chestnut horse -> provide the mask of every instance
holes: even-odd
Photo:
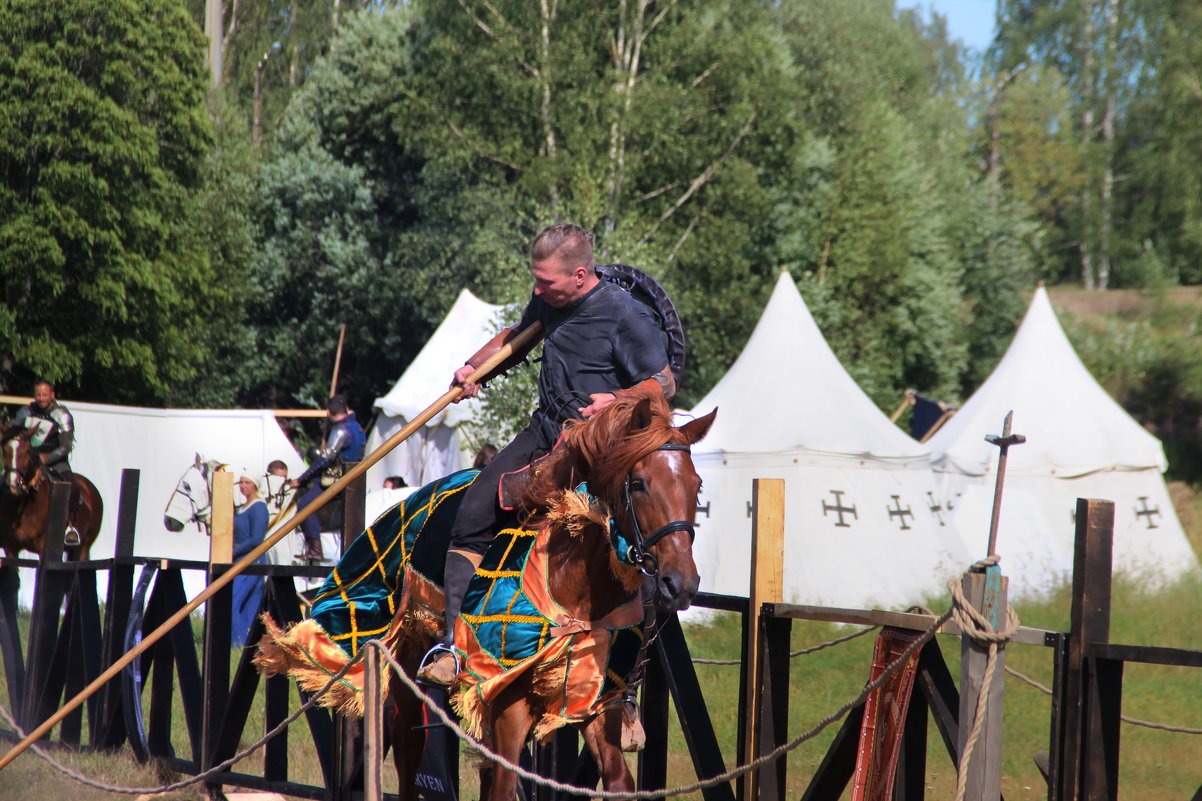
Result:
[[[620,398],[589,421],[569,423],[553,453],[536,464],[519,502],[524,529],[538,530],[546,556],[545,588],[577,632],[551,629],[551,639],[599,631],[607,642],[606,623],[633,606],[639,622],[644,618],[639,598],[644,586],[658,608],[670,613],[687,608],[698,590],[699,576],[692,557],[693,523],[701,482],[692,463],[689,447],[707,433],[717,412],[673,428],[670,407],[661,397],[644,395]],[[563,670],[564,648],[549,661],[519,672],[486,702],[477,702],[478,691],[461,683],[454,703],[487,745],[515,764],[531,732],[540,737],[567,723],[578,726],[599,768],[604,790],[630,792],[635,785],[620,746],[626,704],[601,698],[576,719],[563,715],[564,697],[573,692],[574,672]],[[413,735],[422,715],[420,701],[393,676],[389,693],[399,707],[393,730],[394,757],[403,798],[412,793],[424,738]],[[406,586],[398,617],[401,633],[396,646],[398,659],[411,677],[439,633],[414,601],[419,589]],[[514,800],[518,776],[485,760],[481,777],[481,797],[492,801]],[[460,647],[473,637],[461,616],[455,638]],[[471,645],[460,682],[474,672]],[[572,490],[586,482],[593,504]],[[577,513],[564,514],[561,509],[575,500]],[[571,649],[579,648],[581,640],[572,640]]]
[[[49,514],[50,482],[29,444],[27,433],[8,439],[3,446],[4,487],[0,492],[0,545],[8,556],[15,557],[22,550],[32,551],[42,557]],[[81,545],[66,547],[69,558],[77,561],[89,559],[91,547],[99,534],[104,506],[99,492],[89,479],[77,473],[70,476],[74,491],[80,500],[69,516],[69,522],[79,532]]]

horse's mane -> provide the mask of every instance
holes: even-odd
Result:
[[[527,511],[546,510],[564,490],[573,488],[582,481],[587,482],[591,493],[613,508],[617,505],[620,490],[626,476],[635,464],[667,442],[686,443],[685,435],[672,426],[670,406],[657,390],[640,390],[620,396],[591,419],[568,421],[554,451],[533,467],[533,476],[523,491],[520,504]]]

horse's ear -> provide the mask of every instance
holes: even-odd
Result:
[[[693,444],[704,438],[710,429],[716,417],[717,407],[703,417],[692,420],[678,428],[685,436],[689,444]]]
[[[194,455],[194,465],[199,467],[203,464],[203,458],[197,451]]]
[[[653,416],[650,398],[644,397],[637,401],[632,410],[630,420],[630,431],[636,431],[641,430],[648,427],[653,422]]]

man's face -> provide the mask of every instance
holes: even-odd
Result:
[[[580,297],[586,271],[582,267],[570,271],[558,256],[552,256],[544,260],[532,262],[531,273],[534,280],[534,294],[542,298],[549,305],[555,308],[563,308]]]
[[[47,409],[54,401],[56,395],[49,385],[45,384],[37,384],[34,389],[34,398],[37,405],[43,409]]]

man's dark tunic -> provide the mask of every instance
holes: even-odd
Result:
[[[496,489],[500,477],[550,452],[567,419],[580,419],[579,409],[592,404],[591,394],[611,393],[639,384],[666,367],[668,359],[663,339],[652,311],[615,285],[603,280],[596,288],[563,309],[552,308],[538,296],[532,296],[517,330],[521,330],[537,320],[544,328],[543,356],[539,378],[539,404],[526,428],[495,457],[466,492],[452,531],[452,548],[483,554],[492,538],[500,514]]]

